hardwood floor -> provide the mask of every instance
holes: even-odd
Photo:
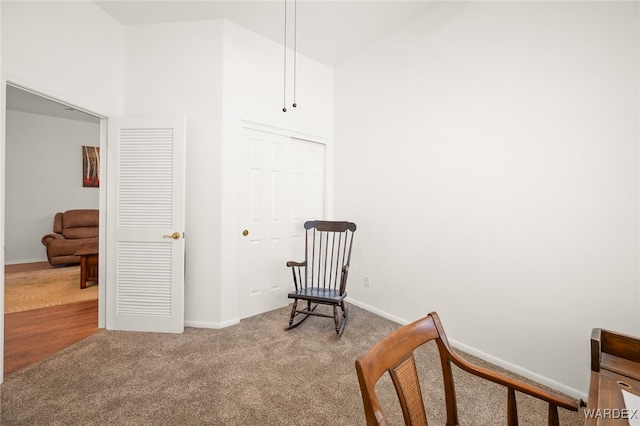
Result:
[[[96,300],[15,313],[5,315],[4,364],[4,374],[5,378],[37,362],[42,360],[96,332],[98,328],[98,304]],[[51,268],[47,261],[34,263],[15,265],[5,265],[5,272],[24,272]]]

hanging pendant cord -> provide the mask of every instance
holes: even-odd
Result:
[[[284,41],[283,43],[284,47],[283,58],[284,56],[283,75],[283,106],[282,111],[287,113],[286,102],[286,86],[287,60],[286,55],[287,57],[287,0],[284,0]]]
[[[292,105],[294,108],[297,107],[296,98],[296,89],[297,67],[297,0],[294,0],[294,47],[293,52],[294,56],[293,73],[293,103]]]

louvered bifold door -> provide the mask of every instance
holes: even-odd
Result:
[[[182,332],[184,327],[184,164],[185,125],[183,119],[171,118],[110,118],[108,145],[107,261],[107,329],[167,332]]]

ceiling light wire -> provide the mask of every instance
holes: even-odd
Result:
[[[294,57],[293,70],[293,103],[292,105],[294,108],[297,107],[296,98],[296,89],[297,67],[297,0],[294,0],[294,46],[293,53]]]
[[[282,111],[286,113],[287,112],[286,103],[286,91],[287,57],[287,0],[284,0],[284,41],[283,46],[284,44],[284,50],[283,54],[284,58],[283,73],[283,106]]]

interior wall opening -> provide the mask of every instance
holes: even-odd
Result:
[[[101,140],[101,117],[74,106],[8,82],[6,88],[5,167],[5,262],[4,373],[5,377],[60,350],[98,329],[98,305],[97,278],[81,289],[78,283],[81,279],[80,266],[75,260],[84,256],[74,256],[81,245],[69,247],[69,256],[58,246],[54,255],[49,254],[43,242],[46,235],[56,235],[50,238],[65,238],[56,220],[56,214],[72,210],[87,211],[69,220],[78,222],[66,228],[68,236],[88,237],[81,242],[88,242],[95,233],[95,270],[97,275],[98,244],[97,240],[100,194],[94,180],[87,185],[86,174],[97,175],[99,184],[99,152]],[[90,229],[93,221],[95,215],[95,229]],[[71,339],[60,336],[76,336]],[[81,323],[83,330],[76,329]],[[28,327],[24,324],[38,324]]]

